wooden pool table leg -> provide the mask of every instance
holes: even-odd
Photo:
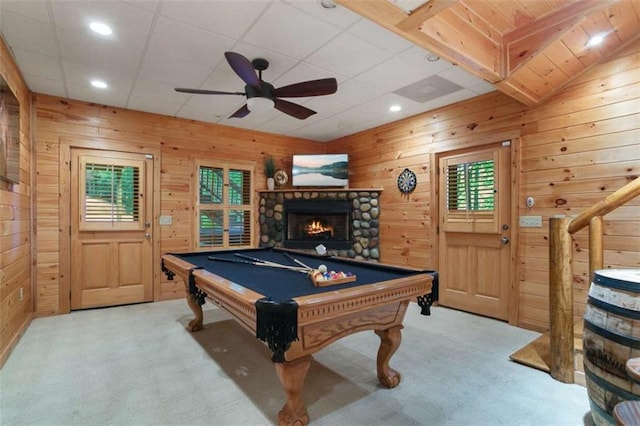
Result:
[[[393,388],[399,385],[401,378],[400,373],[389,367],[389,361],[400,345],[401,341],[401,333],[402,325],[385,330],[376,330],[375,333],[380,337],[381,341],[377,356],[377,372],[378,378],[381,384],[389,388]]]
[[[281,382],[287,396],[287,400],[279,414],[279,424],[291,426],[303,426],[308,424],[309,418],[302,396],[302,390],[305,378],[310,366],[312,356],[307,356],[290,362],[279,363],[275,363],[276,372]]]
[[[189,331],[193,332],[201,330],[203,327],[203,313],[202,308],[197,299],[191,294],[187,290],[186,298],[188,305],[193,312],[196,317],[189,322],[186,327]]]

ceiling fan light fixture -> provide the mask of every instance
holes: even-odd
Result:
[[[268,98],[262,97],[252,97],[247,100],[247,108],[252,112],[260,114],[268,112],[273,110],[275,104],[273,100]]]

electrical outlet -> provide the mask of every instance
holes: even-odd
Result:
[[[172,216],[170,215],[161,215],[159,218],[159,224],[164,226],[173,224],[172,223]]]
[[[542,216],[520,216],[519,221],[519,223],[520,227],[525,228],[541,228],[542,226]]]
[[[24,294],[23,287],[20,287],[19,290],[19,301],[22,301],[24,297]]]

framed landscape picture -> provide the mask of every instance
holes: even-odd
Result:
[[[20,106],[18,100],[2,76],[0,76],[0,179],[14,183],[19,183],[20,161],[20,156],[19,152],[20,144]]]
[[[312,155],[293,155],[292,176],[292,186],[309,186],[348,187],[348,154],[314,154]]]

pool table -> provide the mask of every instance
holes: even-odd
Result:
[[[184,280],[188,305],[196,316],[186,327],[193,332],[203,328],[203,314],[201,305],[208,299],[229,313],[243,326],[267,344],[272,353],[277,375],[283,386],[287,400],[279,415],[279,424],[308,424],[309,417],[301,395],[304,381],[314,353],[343,337],[364,330],[373,330],[382,340],[377,355],[377,376],[382,385],[392,388],[400,384],[400,374],[389,366],[389,360],[400,345],[402,324],[409,302],[413,300],[420,304],[423,314],[428,314],[433,275],[427,271],[399,267],[338,257],[322,256],[295,251],[271,248],[258,248],[209,252],[174,253],[162,255],[162,269],[171,280],[176,275]],[[354,274],[356,281],[322,287],[314,286],[308,274],[300,271],[258,264],[266,261],[291,267],[307,266],[316,270],[322,264],[329,270]]]

